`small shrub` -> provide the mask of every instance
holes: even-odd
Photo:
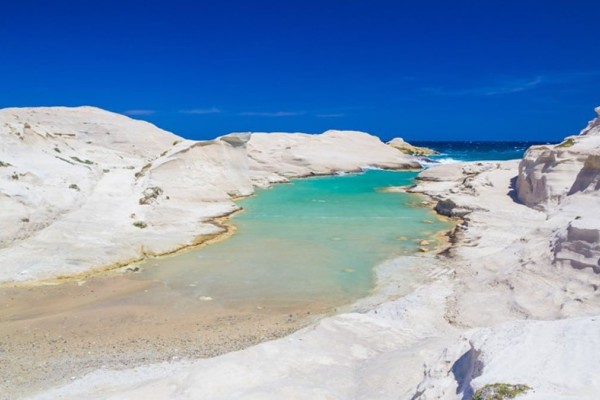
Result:
[[[69,187],[70,189],[74,189],[75,190],[80,191],[80,189],[77,184],[70,184]]]
[[[26,223],[30,222],[29,218],[22,218],[21,221],[22,222]]]
[[[9,163],[0,161],[0,167],[8,167],[12,165]]]
[[[181,142],[181,140],[176,140],[171,144],[174,146]]]
[[[103,172],[106,173],[110,172],[110,169],[103,169]]]
[[[136,179],[142,177],[146,171],[150,168],[151,168],[152,164],[151,163],[147,163],[147,164],[143,166],[141,170],[134,175]]]
[[[147,227],[147,224],[145,222],[141,221],[135,221],[132,225],[138,228],[143,229]]]
[[[156,187],[150,187],[144,190],[144,193],[143,191],[144,196],[143,197],[139,199],[139,204],[142,205],[146,205],[152,203],[157,197],[163,193],[163,191],[160,187],[154,186]]]
[[[166,155],[168,151],[167,150],[163,151],[160,155],[160,157],[162,157]]]
[[[12,179],[14,180],[18,180],[19,178],[18,174],[15,171],[11,176]]]
[[[573,138],[569,138],[558,145],[555,147],[563,148],[567,148],[572,146],[575,144],[575,140]]]
[[[473,400],[506,400],[511,399],[532,389],[529,386],[520,384],[515,385],[502,383],[495,383],[493,384],[489,384],[476,391],[473,397]]]
[[[61,153],[60,149],[57,147],[55,147],[54,150],[56,152]]]

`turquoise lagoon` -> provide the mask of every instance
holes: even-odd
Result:
[[[360,174],[344,175],[299,179],[267,189],[258,191],[256,195],[239,201],[243,211],[232,217],[231,222],[238,228],[234,235],[222,241],[174,256],[152,260],[144,266],[141,276],[162,282],[171,289],[204,299],[226,304],[280,304],[297,305],[313,303],[336,304],[348,303],[369,294],[375,287],[375,268],[387,259],[415,253],[423,239],[431,240],[436,233],[449,228],[450,224],[438,220],[428,208],[418,206],[422,198],[406,193],[384,192],[386,187],[411,184],[416,172],[368,170]]]

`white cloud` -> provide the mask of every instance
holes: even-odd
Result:
[[[122,112],[124,113],[124,114],[132,116],[146,116],[155,114],[156,112],[155,110],[145,109],[133,109]]]
[[[338,118],[343,117],[346,115],[343,113],[331,113],[327,114],[317,114],[316,116],[319,118]]]
[[[221,113],[221,109],[214,107],[210,107],[212,108],[202,109],[201,109],[180,110],[180,113],[185,114],[193,114],[197,115],[212,114]]]
[[[485,91],[484,95],[495,95],[502,94],[515,93],[524,91],[532,89],[537,86],[541,84],[543,80],[541,76],[536,76],[535,78],[527,80],[516,80],[504,82],[499,85],[485,89],[486,88],[481,88]]]
[[[422,91],[429,94],[440,96],[489,96],[514,93],[522,92],[527,90],[531,90],[541,84],[543,80],[541,76],[537,76],[529,79],[513,79],[498,81],[488,85],[483,85],[478,87],[474,87],[457,89],[446,89],[438,87],[423,88]]]
[[[249,116],[270,117],[286,117],[303,115],[306,113],[303,111],[281,111],[277,112],[242,112],[238,115],[243,116]]]

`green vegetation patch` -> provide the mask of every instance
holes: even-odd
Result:
[[[157,197],[163,193],[163,191],[160,187],[154,186],[156,187],[150,187],[144,190],[143,194],[144,196],[138,200],[140,205],[145,205],[149,204],[153,202],[157,199]]]
[[[87,160],[82,160],[79,158],[75,156],[71,156],[70,158],[75,161],[80,163],[90,165],[94,164],[95,163],[91,161],[86,159]]]
[[[132,225],[138,228],[143,229],[147,227],[147,224],[145,222],[141,221],[135,221]]]
[[[13,166],[10,163],[0,161],[0,167],[6,167]]]
[[[57,156],[54,157],[56,158],[63,161],[68,163],[72,165],[76,165],[74,163],[64,158]]]
[[[561,148],[566,148],[571,147],[576,143],[574,139],[572,138],[570,138],[555,146]]]
[[[70,184],[69,187],[70,189],[74,189],[75,190],[80,191],[80,189],[77,184]]]
[[[495,383],[493,384],[489,384],[476,391],[474,395],[473,400],[506,400],[511,399],[532,389],[529,386],[521,384],[515,384]]]
[[[151,168],[152,164],[151,163],[147,163],[147,164],[143,166],[141,170],[139,172],[135,173],[135,177],[136,179],[139,178],[144,175],[144,174],[147,170]]]

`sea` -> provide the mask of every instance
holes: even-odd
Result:
[[[427,147],[437,151],[441,154],[429,157],[434,163],[448,163],[462,161],[479,161],[502,160],[521,159],[527,148],[534,145],[545,144],[547,143],[524,141],[411,141],[410,143],[416,146]]]

